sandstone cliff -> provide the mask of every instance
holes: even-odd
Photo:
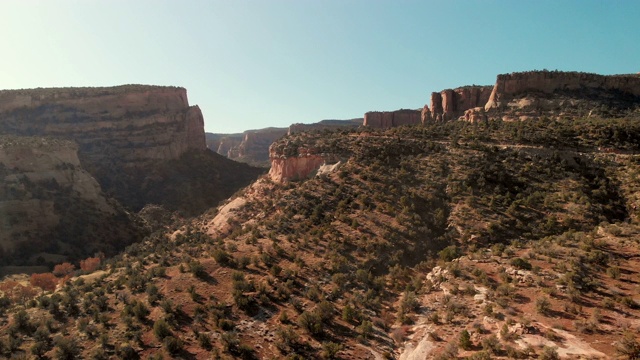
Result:
[[[185,88],[132,85],[105,88],[77,88],[10,90],[0,90],[0,132],[24,136],[50,136],[71,139],[79,143],[81,156],[97,166],[108,158],[118,159],[126,166],[135,166],[147,160],[163,160],[176,159],[190,149],[205,150],[204,126],[202,114],[198,106],[189,106]]]
[[[420,124],[422,121],[422,114],[420,110],[401,109],[394,111],[386,111],[382,112],[378,111],[374,111],[365,113],[363,125],[369,127],[382,129],[383,128],[395,127],[405,125],[409,125]]]
[[[491,94],[492,86],[466,86],[460,88],[444,90],[440,92],[436,92],[432,93],[430,101],[431,109],[430,109],[432,121],[444,121],[456,119],[463,114],[467,110],[478,107],[484,106],[488,100]]]
[[[295,141],[291,141],[289,137],[283,138],[272,144],[269,149],[269,154],[271,165],[269,176],[274,182],[284,182],[302,180],[315,174],[322,165],[329,164],[335,164],[350,157],[342,151],[332,143],[315,142],[314,146],[301,146],[299,141],[311,135],[309,133],[297,134]]]
[[[62,254],[75,258],[92,255],[97,251],[109,253],[140,238],[142,228],[135,223],[135,219],[123,210],[117,202],[105,196],[96,180],[80,166],[75,143],[49,138],[0,136],[0,227],[0,264],[14,264],[29,263],[36,253]]]
[[[603,75],[575,72],[543,71],[532,71],[498,75],[497,79],[490,96],[485,106],[486,110],[505,106],[513,97],[530,92],[540,94],[548,95],[560,92],[586,92],[590,90],[613,91],[634,96],[640,98],[640,75]]]
[[[262,170],[233,164],[228,160],[206,153],[203,117],[199,108],[188,104],[186,89],[177,87],[126,85],[106,88],[61,88],[0,91],[0,133],[24,136],[47,136],[71,140],[78,144],[78,156],[82,165],[100,184],[103,190],[130,208],[137,211],[150,202],[161,204],[171,210],[178,210],[193,214],[212,206],[260,174]],[[190,168],[190,173],[178,172],[177,168]],[[157,195],[175,193],[175,197]]]

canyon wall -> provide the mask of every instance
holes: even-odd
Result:
[[[95,88],[61,88],[0,91],[0,132],[24,136],[50,136],[74,140],[80,147],[81,157],[96,165],[110,158],[116,158],[124,164],[133,166],[148,160],[169,160],[178,158],[190,149],[205,150],[204,123],[201,111],[198,106],[189,106],[185,88],[133,85],[115,87]]]
[[[531,71],[498,75],[490,96],[485,106],[485,110],[494,109],[506,106],[511,99],[518,95],[529,93],[548,95],[558,92],[612,91],[630,95],[636,97],[640,97],[640,75],[635,74],[623,75],[603,75],[575,72],[543,71]]]
[[[316,123],[305,124],[299,123],[293,124],[286,128],[279,128],[273,127],[254,130],[249,130],[239,134],[224,134],[206,133],[207,147],[216,152],[233,160],[247,163],[258,166],[266,167],[270,166],[269,153],[269,146],[275,141],[288,134],[294,134],[302,132],[343,129],[356,128],[362,125],[364,119],[360,118],[355,119],[341,120],[322,120]]]
[[[54,254],[80,258],[93,255],[98,250],[112,255],[115,250],[140,239],[142,234],[142,228],[136,224],[136,220],[115,201],[106,197],[97,181],[81,167],[77,152],[78,147],[74,142],[52,138],[5,136],[0,136],[0,264],[14,264],[33,263],[33,259],[43,254]]]
[[[263,129],[249,130],[239,134],[219,134],[207,133],[207,147],[213,151],[230,159],[255,165],[265,167],[269,166],[269,146],[278,139],[287,134],[288,128],[278,128],[272,127]]]
[[[380,129],[405,125],[413,125],[422,123],[422,114],[420,110],[401,109],[394,111],[386,111],[382,112],[378,111],[374,111],[365,113],[364,118],[363,125],[373,128],[378,128]]]

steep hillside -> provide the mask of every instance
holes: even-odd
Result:
[[[467,357],[477,359],[500,358],[634,358],[638,356],[637,321],[640,315],[636,279],[640,270],[637,204],[640,186],[637,119],[579,120],[551,122],[540,120],[523,123],[490,122],[478,125],[460,122],[378,130],[364,129],[290,135],[273,144],[270,152],[273,160],[295,168],[302,158],[319,159],[316,169],[301,171],[295,182],[276,171],[252,184],[222,206],[192,221],[154,234],[103,265],[106,271],[74,278],[59,291],[25,304],[18,295],[27,292],[13,284],[1,286],[11,299],[3,302],[7,321],[1,325],[3,353],[64,354],[87,357],[278,358],[410,359]]]
[[[115,201],[106,197],[96,180],[81,168],[77,153],[77,145],[71,142],[48,138],[0,136],[0,209],[1,226],[0,239],[0,265],[44,265],[57,255],[77,260],[101,252],[111,255],[143,237],[145,232],[138,219],[127,212]]]

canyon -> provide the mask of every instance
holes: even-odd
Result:
[[[225,158],[207,151],[204,130],[204,121],[200,108],[189,104],[186,89],[178,87],[139,85],[124,85],[112,87],[0,90],[0,133],[21,136],[43,136],[71,140],[77,144],[80,163],[100,184],[105,192],[133,210],[138,210],[151,202],[190,213],[204,210],[207,206],[203,200],[197,208],[192,207],[191,196],[187,194],[170,198],[159,198],[158,193],[180,193],[178,186],[201,190],[203,198],[214,203],[254,176],[258,175],[262,170],[225,162]],[[210,168],[210,170],[184,174],[175,171],[186,162]],[[223,180],[233,181],[237,175],[239,181],[237,185],[226,184],[216,189],[205,183],[210,181],[216,184]],[[237,172],[218,174],[220,168],[235,168]]]
[[[49,254],[74,259],[100,252],[114,254],[125,246],[141,239],[146,230],[142,219],[133,214],[151,203],[184,216],[196,215],[215,205],[262,174],[265,170],[234,162],[206,149],[203,117],[199,107],[189,105],[186,89],[178,87],[135,85],[124,85],[115,87],[0,90],[0,164],[0,177],[3,181],[0,193],[0,216],[3,220],[2,226],[0,264],[33,264],[35,260],[32,255],[34,247]]]
[[[206,133],[206,143],[208,148],[215,152],[236,161],[244,162],[252,165],[266,167],[270,167],[269,150],[269,146],[274,142],[284,136],[302,132],[357,128],[363,124],[363,118],[354,118],[356,119],[340,120],[329,119],[307,124],[299,123],[292,124],[287,128],[283,128],[271,127],[262,129],[248,130],[242,133],[232,134]]]

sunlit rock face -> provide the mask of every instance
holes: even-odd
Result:
[[[485,106],[485,110],[506,107],[514,97],[528,93],[548,95],[558,92],[580,92],[586,94],[594,91],[615,92],[640,98],[640,76],[636,74],[622,75],[603,75],[575,72],[543,71],[531,71],[498,75],[490,96]]]
[[[363,125],[366,126],[380,129],[394,127],[405,125],[413,125],[422,123],[422,115],[420,110],[416,110],[400,109],[402,110],[380,112],[380,111],[365,112]]]
[[[176,159],[190,149],[205,149],[204,122],[199,106],[189,106],[185,88],[135,85],[125,85],[116,87],[94,88],[56,88],[0,91],[0,129],[1,133],[25,136],[50,136],[74,140],[79,146],[80,159],[89,162],[89,167],[98,167],[108,159],[117,159],[126,165],[134,165],[150,160],[165,160]]]

